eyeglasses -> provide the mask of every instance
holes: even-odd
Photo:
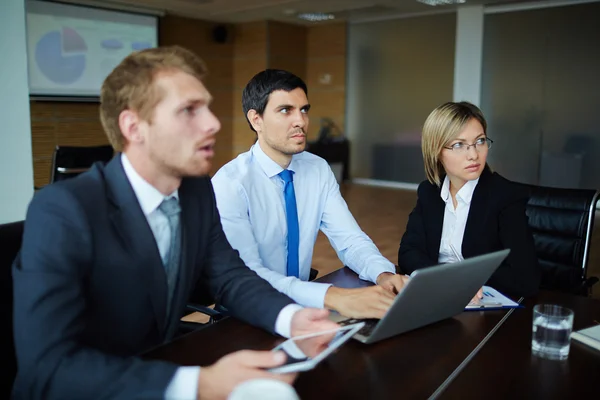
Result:
[[[493,141],[488,138],[480,138],[474,143],[469,145],[464,142],[459,142],[455,143],[451,146],[444,146],[444,148],[452,151],[457,154],[463,154],[467,152],[471,146],[474,146],[475,150],[479,152],[484,149],[488,149],[492,147]]]

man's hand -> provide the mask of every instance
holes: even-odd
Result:
[[[396,274],[385,272],[378,275],[376,284],[388,290],[394,294],[398,294],[407,283],[410,278],[406,275]]]
[[[266,371],[265,368],[272,368],[281,365],[285,362],[287,356],[282,352],[258,351],[242,350],[225,356],[212,365],[207,367],[202,367],[200,371],[198,386],[198,399],[226,399],[229,394],[238,384],[251,379],[259,379],[263,378],[280,380],[289,384],[295,380],[297,374],[273,374]]]
[[[484,298],[483,297],[483,290],[484,289],[480,288],[477,293],[472,299],[469,304],[478,304],[480,299]]]
[[[312,333],[333,330],[339,328],[339,325],[328,319],[329,313],[327,309],[304,308],[294,313],[292,318],[291,327],[291,337],[300,336]]]
[[[385,289],[381,286],[373,286],[364,288],[350,289],[337,288],[332,286],[327,290],[325,298],[325,307],[334,310],[347,317],[356,318],[374,318],[381,319],[389,309],[394,300],[395,296],[390,290]]]

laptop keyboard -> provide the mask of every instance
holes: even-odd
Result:
[[[366,324],[356,333],[366,336],[370,336],[373,330],[379,321],[379,319],[356,319],[351,318],[338,322],[339,325],[344,326],[361,322],[363,322]]]

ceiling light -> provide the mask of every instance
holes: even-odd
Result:
[[[415,0],[418,2],[431,6],[445,5],[460,4],[466,3],[466,0]]]
[[[321,21],[330,20],[334,19],[336,17],[332,14],[322,13],[301,13],[303,14],[298,14],[297,17],[301,19],[313,22],[317,22]]]

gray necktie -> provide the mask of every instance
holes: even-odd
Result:
[[[171,302],[176,284],[181,255],[181,240],[180,217],[181,208],[180,207],[178,201],[175,197],[172,197],[163,201],[158,208],[163,214],[167,217],[170,229],[170,244],[168,253],[163,258],[163,262],[167,276],[168,290],[167,315],[170,315]]]

